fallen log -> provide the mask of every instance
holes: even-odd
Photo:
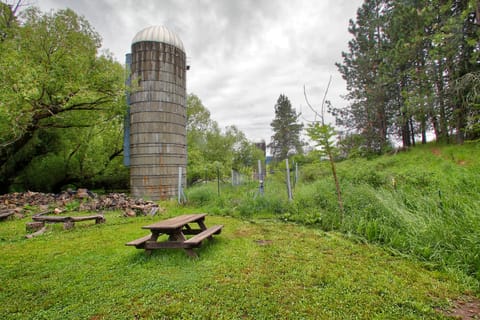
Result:
[[[32,217],[32,219],[35,221],[50,222],[54,223],[59,222],[66,222],[71,220],[72,219],[71,217],[53,216],[42,216],[37,215]]]
[[[26,225],[26,231],[28,232],[32,232],[37,231],[44,227],[45,225],[46,224],[42,221],[34,221],[32,222],[27,222]]]
[[[31,234],[26,235],[25,237],[28,239],[30,239],[37,236],[42,234],[46,232],[47,230],[47,226],[44,226],[44,227],[37,231]]]
[[[96,224],[100,223],[104,223],[105,221],[105,219],[103,215],[92,215],[90,216],[70,217],[71,220],[75,222],[81,221],[92,220],[96,220]]]
[[[11,216],[15,214],[15,211],[11,210],[13,211],[0,212],[0,220],[4,220]]]

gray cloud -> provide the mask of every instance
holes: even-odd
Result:
[[[68,7],[85,16],[103,38],[103,47],[112,52],[118,61],[123,62],[125,53],[130,52],[130,43],[137,32],[150,25],[165,25],[178,34],[184,44],[191,69],[187,75],[187,91],[198,95],[220,126],[236,125],[252,140],[264,139],[269,142],[271,134],[270,123],[274,116],[274,104],[281,93],[287,95],[296,109],[307,119],[313,119],[313,114],[306,106],[303,96],[303,85],[306,85],[310,100],[317,108],[321,102],[329,76],[333,76],[328,98],[335,106],[340,107],[347,103],[339,97],[345,93],[345,84],[333,63],[341,61],[341,51],[346,49],[350,36],[347,31],[349,19],[353,18],[363,0],[300,0],[292,1],[252,0],[232,1],[210,0],[128,0],[124,1],[112,0],[89,1],[85,0],[36,0],[35,4],[45,11]]]

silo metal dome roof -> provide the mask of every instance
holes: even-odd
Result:
[[[172,45],[176,47],[185,52],[183,44],[179,37],[175,33],[171,31],[165,26],[152,26],[145,28],[138,32],[132,40],[132,44],[139,42],[146,41],[160,42]]]

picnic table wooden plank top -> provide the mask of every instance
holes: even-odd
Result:
[[[207,214],[203,213],[201,214],[191,214],[183,215],[164,220],[147,226],[143,226],[142,229],[159,230],[172,230],[176,229],[181,228],[187,224],[193,222],[204,219]]]

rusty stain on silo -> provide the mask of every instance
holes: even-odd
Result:
[[[163,26],[153,26],[144,29],[137,33],[132,42],[131,65],[131,76],[133,81],[137,86],[130,95],[130,179],[132,196],[156,200],[172,198],[177,196],[178,180],[178,168],[182,166],[182,184],[185,185],[186,173],[186,54],[182,43],[178,36]]]

